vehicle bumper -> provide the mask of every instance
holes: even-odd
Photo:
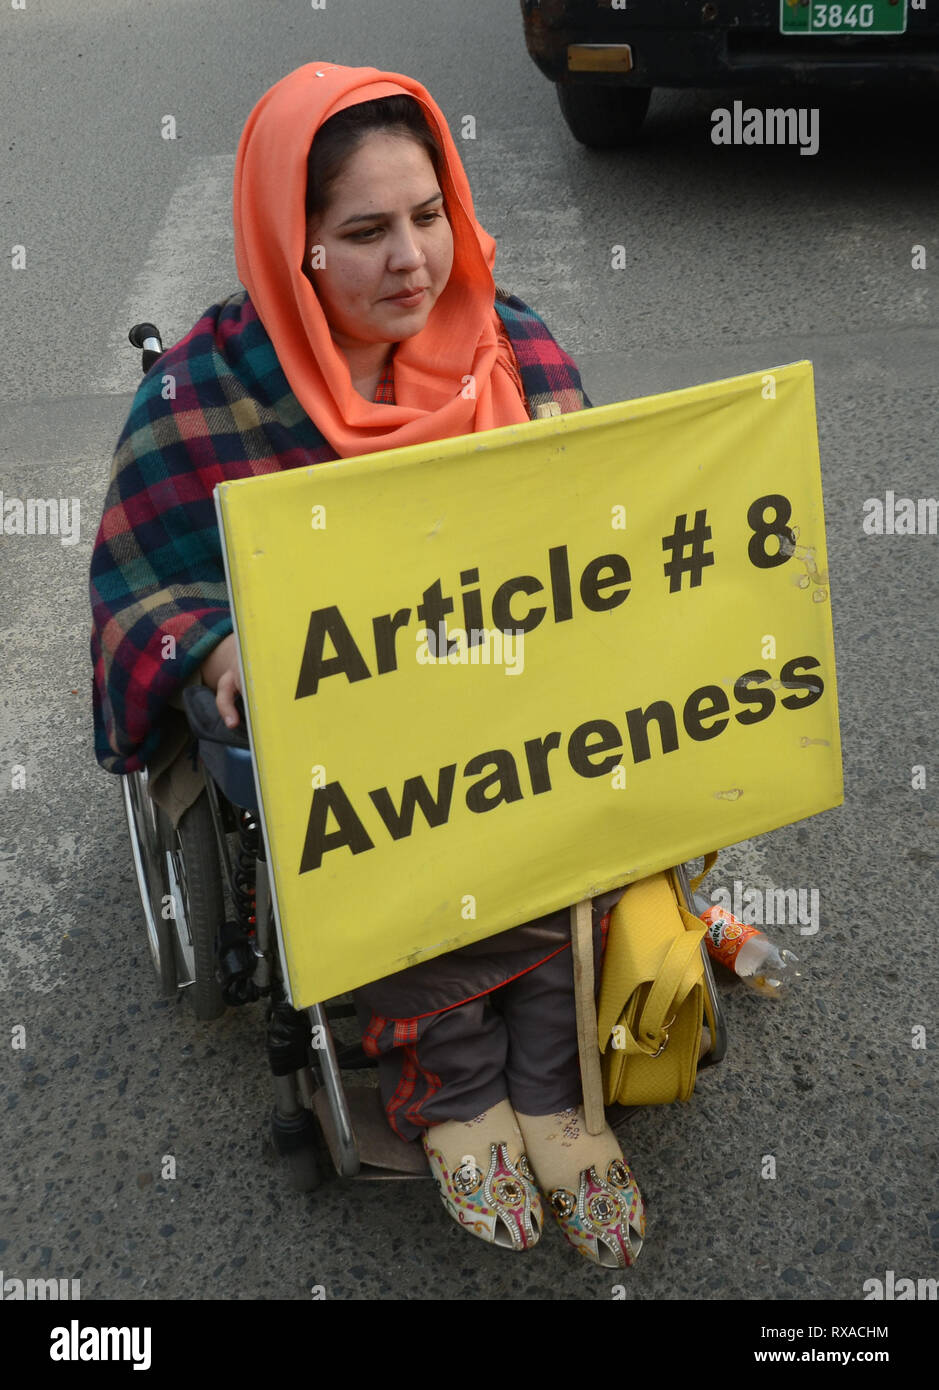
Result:
[[[939,77],[939,6],[932,0],[927,11],[908,9],[906,33],[899,35],[813,37],[784,35],[779,32],[779,0],[628,0],[625,10],[615,9],[600,0],[520,0],[528,52],[538,67],[552,81],[599,81],[639,87],[726,87],[771,84],[857,85],[922,80],[929,83]],[[597,46],[609,46],[606,52],[597,52]]]

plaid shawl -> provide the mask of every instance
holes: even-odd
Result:
[[[233,630],[213,498],[216,483],[332,460],[338,457],[293,396],[271,342],[245,290],[209,308],[182,340],[165,352],[144,377],[118,442],[91,565],[93,704],[96,759],[105,770],[121,775],[146,767],[161,745],[161,719],[168,703],[197,672],[215,645]],[[498,292],[495,305],[513,346],[530,412],[553,400],[563,413],[590,407],[575,363],[559,346],[540,317],[518,298]]]

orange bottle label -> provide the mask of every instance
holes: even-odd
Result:
[[[700,914],[700,918],[707,926],[705,941],[710,955],[731,970],[735,968],[735,958],[746,941],[761,933],[757,927],[741,922],[728,911],[718,905],[714,905]]]

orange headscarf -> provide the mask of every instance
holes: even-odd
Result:
[[[239,142],[234,175],[235,256],[238,274],[270,338],[296,398],[341,458],[489,429],[528,420],[507,343],[499,337],[492,272],[497,244],[475,219],[470,186],[443,113],[422,85],[409,77],[372,68],[310,62],[288,75],[266,92],[250,114]],[[400,93],[418,99],[445,156],[441,184],[453,234],[454,258],[450,277],[420,333],[400,341],[394,355],[395,406],[368,402],[353,387],[347,359],[333,341],[321,303],[301,268],[306,250],[305,202],[308,154],[316,132],[328,118],[348,106]],[[463,378],[472,373],[476,398],[463,398]]]

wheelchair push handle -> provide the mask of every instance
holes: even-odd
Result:
[[[142,352],[142,370],[145,374],[164,351],[159,331],[153,323],[144,322],[134,325],[130,330],[128,336],[130,343]]]

